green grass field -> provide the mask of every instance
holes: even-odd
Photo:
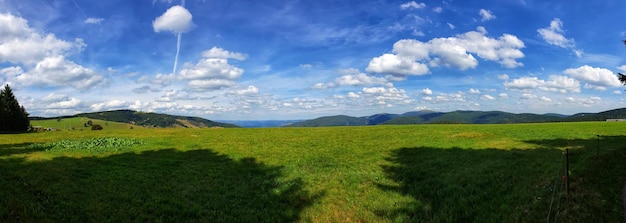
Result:
[[[622,191],[626,176],[626,123],[589,122],[585,123],[511,124],[507,125],[432,125],[302,128],[232,129],[150,129],[106,128],[101,131],[62,131],[26,134],[0,135],[0,222],[332,222],[623,222]],[[570,193],[566,197],[563,186],[564,148],[570,148]],[[601,135],[599,157],[597,135]]]
[[[130,127],[137,128],[142,128],[142,127],[125,123],[113,122],[94,119],[83,117],[75,117],[71,118],[66,118],[58,120],[57,119],[41,120],[35,120],[31,121],[31,126],[39,126],[43,128],[53,128],[58,130],[71,131],[78,131],[91,130],[91,126],[84,126],[90,119],[93,124],[97,124],[103,126],[103,128],[111,130],[112,129],[116,130],[125,129],[130,129]]]

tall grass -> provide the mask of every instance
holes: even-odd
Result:
[[[309,128],[227,129],[125,129],[97,131],[66,131],[0,136],[0,197],[9,197],[0,201],[0,220],[7,221],[144,221],[197,221],[228,222],[236,221],[373,222],[528,222],[545,221],[549,211],[553,219],[577,222],[602,221],[621,221],[621,189],[626,175],[624,123],[596,123],[564,123],[497,125],[433,125]],[[96,150],[47,151],[33,144],[90,141],[102,137],[126,139],[142,143]],[[559,187],[562,182],[563,149],[571,148],[571,191],[566,200]],[[601,135],[600,155],[596,157],[597,135]]]

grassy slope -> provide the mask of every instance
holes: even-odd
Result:
[[[623,144],[625,123],[598,122],[500,125],[442,125],[245,129],[152,129],[52,132],[33,134],[2,135],[0,142],[0,197],[9,197],[0,201],[0,220],[51,221],[170,221],[184,219],[202,221],[290,221],[295,220],[320,222],[391,221],[468,222],[532,222],[545,221],[548,214],[554,183],[559,182],[563,147],[571,148],[571,196],[567,199],[554,200],[552,210],[559,201],[559,220],[580,222],[621,220],[621,190],[626,174],[626,149]],[[130,152],[79,152],[53,153],[26,146],[30,143],[105,136],[138,138],[145,143]],[[604,135],[601,141],[601,156],[596,157],[596,134]]]
[[[92,119],[85,117],[75,117],[71,118],[66,118],[58,120],[57,119],[39,120],[31,120],[31,126],[40,126],[44,128],[53,128],[61,130],[70,130],[73,128],[78,131],[83,130],[91,130],[91,127],[85,127],[84,125],[87,121],[91,120],[93,124],[97,124],[101,125],[105,129],[113,129],[117,130],[124,129],[130,129],[131,125],[134,128],[142,128],[142,127],[125,123],[122,123],[110,121],[105,121],[96,119]]]

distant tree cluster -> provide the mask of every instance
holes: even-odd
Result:
[[[26,111],[24,107],[20,105],[13,93],[8,83],[4,88],[5,89],[0,90],[0,132],[24,132],[28,130],[30,126],[30,121],[28,117],[29,114]]]

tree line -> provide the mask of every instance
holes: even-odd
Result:
[[[26,111],[24,107],[20,105],[12,91],[12,90],[8,84],[0,91],[0,132],[25,132],[29,129],[30,125],[30,121],[28,117],[29,114]]]

